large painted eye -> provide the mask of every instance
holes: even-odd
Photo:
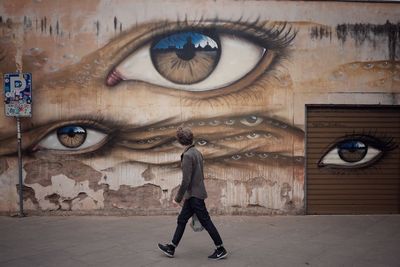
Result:
[[[385,152],[392,150],[396,146],[391,142],[382,142],[382,141],[370,136],[365,136],[359,135],[352,138],[347,138],[334,144],[320,160],[318,163],[318,167],[336,168],[358,168],[370,166],[381,158]]]
[[[88,149],[95,147],[97,148],[99,144],[101,144],[106,140],[107,134],[88,128],[84,126],[74,125],[66,125],[68,126],[63,126],[52,132],[39,142],[35,149],[44,150],[42,149],[50,150],[73,151],[83,150]]]
[[[204,34],[195,32],[185,32],[183,33],[173,34],[153,43],[150,49],[151,58],[154,66],[163,77],[172,82],[179,84],[193,84],[202,81],[213,71],[219,60],[220,56],[220,48],[217,42],[219,42],[217,37],[212,38]]]
[[[190,91],[204,91],[222,88],[238,81],[252,71],[264,56],[268,55],[268,51],[263,47],[243,37],[225,33],[216,33],[216,31],[185,31],[167,35],[157,39],[152,43],[146,45],[134,52],[126,58],[108,75],[106,84],[112,86],[123,80],[131,80],[142,81],[161,86]]]

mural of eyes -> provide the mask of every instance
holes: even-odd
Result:
[[[98,148],[98,145],[104,143],[107,136],[106,134],[90,128],[84,126],[72,125],[67,125],[58,128],[49,134],[43,139],[41,140],[35,148],[35,150],[53,150],[66,151],[89,150],[92,148]]]
[[[335,143],[322,157],[318,163],[318,167],[335,168],[360,168],[369,166],[378,161],[385,153],[394,149],[398,146],[393,143],[393,139],[382,140],[372,136],[366,135],[351,135]]]
[[[189,91],[207,91],[226,87],[237,82],[251,73],[259,64],[266,70],[272,63],[275,57],[294,39],[295,35],[290,29],[286,30],[284,26],[277,29],[264,29],[258,25],[238,23],[239,26],[233,25],[221,27],[217,25],[205,28],[193,26],[186,30],[182,29],[157,35],[146,44],[134,51],[120,62],[110,73],[105,81],[108,86],[113,86],[124,80],[130,80],[141,81],[160,86]]]

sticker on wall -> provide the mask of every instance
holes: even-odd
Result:
[[[29,73],[5,73],[4,76],[5,109],[6,116],[15,117],[32,117],[32,107],[31,109],[32,101],[32,75]]]

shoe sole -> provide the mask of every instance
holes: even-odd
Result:
[[[167,256],[171,258],[174,258],[174,255],[172,255],[166,252],[159,247],[158,247],[160,251],[161,251]]]
[[[226,254],[218,258],[209,258],[210,260],[214,260],[217,261],[215,260],[225,259],[227,257],[228,253],[226,253]]]

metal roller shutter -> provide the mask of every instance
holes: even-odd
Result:
[[[400,106],[359,106],[337,105],[306,105],[306,206],[307,214],[377,214],[400,213]]]

